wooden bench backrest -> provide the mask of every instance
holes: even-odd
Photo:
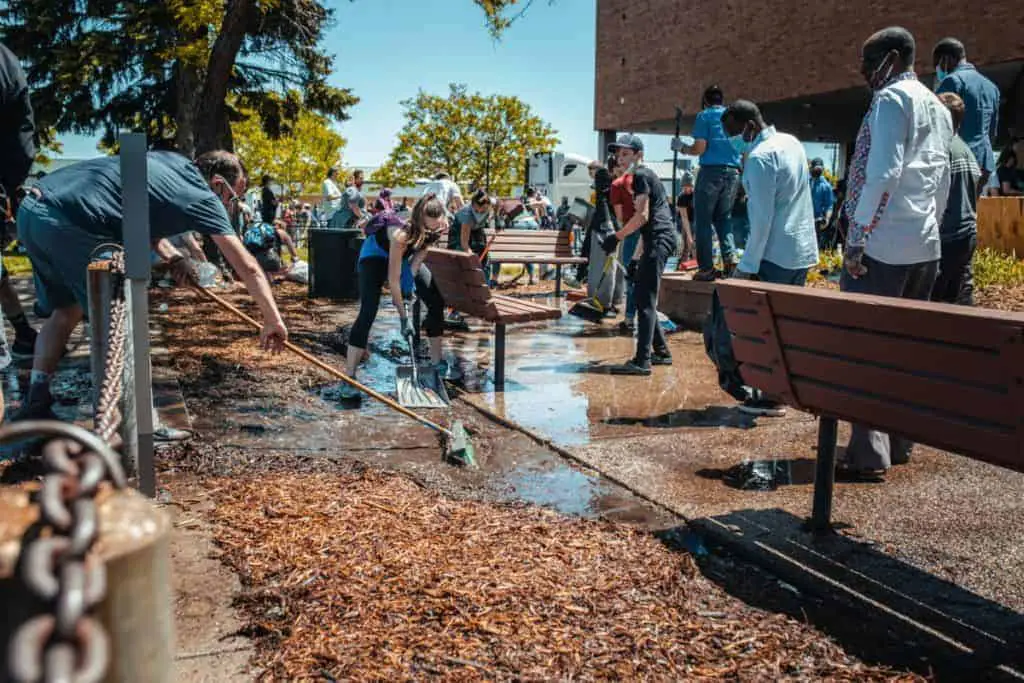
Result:
[[[717,285],[744,381],[793,405],[818,414],[850,420],[1008,468],[1024,471],[1024,315],[949,305],[748,282],[727,281]]]
[[[517,256],[550,256],[562,258],[573,256],[571,244],[571,233],[567,231],[551,230],[518,230],[514,229],[498,232],[489,252],[490,257],[494,260],[499,260],[504,256],[510,257]]]
[[[428,251],[425,261],[447,305],[452,306],[461,312],[487,320],[494,320],[497,316],[497,311],[478,257],[474,254],[444,249],[432,248]]]

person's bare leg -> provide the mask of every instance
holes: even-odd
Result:
[[[350,377],[354,378],[359,364],[364,359],[365,349],[359,348],[349,344],[347,348],[346,363],[346,374]]]
[[[77,304],[69,307],[55,309],[50,317],[44,323],[36,340],[35,351],[28,394],[20,410],[12,419],[16,420],[39,419],[55,419],[51,409],[53,400],[50,390],[50,381],[57,368],[67,343],[75,327],[83,318],[82,308]]]
[[[26,358],[32,355],[37,334],[28,321],[18,295],[8,278],[4,277],[0,282],[0,309],[15,331],[15,338],[12,351],[15,358]]]
[[[441,362],[443,356],[442,337],[433,337],[428,338],[430,359],[432,364],[436,366],[437,364]]]
[[[24,313],[19,297],[7,278],[0,282],[0,308],[5,316],[8,320]]]

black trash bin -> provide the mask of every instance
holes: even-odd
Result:
[[[345,300],[359,300],[358,280],[358,257],[365,237],[360,229],[309,229],[308,236],[310,269],[309,280],[309,296]]]

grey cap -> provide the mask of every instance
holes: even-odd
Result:
[[[608,151],[613,153],[622,148],[626,148],[631,149],[636,152],[644,152],[644,146],[642,141],[638,136],[631,134],[624,134],[619,136],[616,142],[608,145]]]

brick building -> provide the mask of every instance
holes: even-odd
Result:
[[[940,38],[952,35],[965,42],[969,60],[1003,89],[1002,138],[1011,129],[1024,136],[1024,3],[1020,0],[990,0],[981,4],[952,0],[906,0],[896,3],[873,0],[824,0],[814,3],[778,0],[757,3],[750,0],[597,0],[595,127],[601,134],[602,144],[617,131],[672,134],[676,105],[684,109],[684,133],[691,126],[706,85],[719,83],[729,101],[742,97],[759,103],[768,121],[806,141],[852,142],[871,97],[859,72],[861,44],[871,33],[890,25],[903,25],[913,33],[918,45],[917,71],[927,84],[933,80],[931,49]]]

